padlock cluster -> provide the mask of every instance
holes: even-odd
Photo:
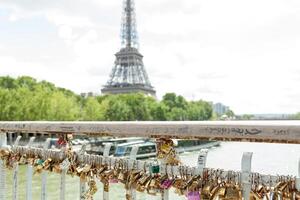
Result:
[[[174,165],[179,165],[180,163],[180,161],[177,154],[176,155],[176,151],[174,147],[174,143],[172,139],[164,138],[158,138],[160,139],[156,139],[157,149],[157,158],[163,160],[165,164]]]
[[[128,200],[132,200],[130,190],[135,190],[139,192],[144,192],[150,195],[157,195],[173,187],[177,195],[185,195],[188,200],[213,200],[217,199],[224,200],[236,200],[242,199],[242,192],[241,173],[232,171],[226,172],[221,170],[205,169],[199,174],[191,173],[186,166],[176,166],[178,170],[179,174],[173,172],[174,166],[169,166],[171,170],[164,171],[158,163],[145,164],[138,167],[136,161],[131,165],[130,161],[125,159],[110,159],[106,160],[104,156],[88,155],[83,156],[76,152],[71,151],[71,148],[65,148],[62,150],[45,150],[36,148],[20,147],[9,149],[0,149],[0,157],[4,162],[7,168],[12,169],[15,164],[29,164],[33,166],[37,175],[44,170],[56,173],[66,173],[72,176],[78,176],[82,182],[87,182],[88,188],[84,196],[88,200],[92,200],[94,195],[97,191],[97,180],[101,181],[104,186],[104,191],[108,193],[110,184],[122,183],[127,191],[125,197]],[[282,200],[293,199],[300,199],[300,195],[295,186],[295,177],[282,177],[278,176],[277,182],[269,185],[262,181],[259,174],[251,174],[250,178],[252,187],[250,194],[251,200],[267,199],[271,200],[284,199]]]

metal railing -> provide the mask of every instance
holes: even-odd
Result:
[[[135,136],[144,137],[154,137],[152,138],[165,137],[187,139],[202,139],[236,141],[248,141],[281,143],[291,143],[300,144],[300,121],[206,121],[204,122],[0,122],[0,131],[7,132],[29,132],[33,133],[37,132],[42,133],[66,133],[85,134],[93,136],[104,136],[127,137]]]
[[[6,138],[6,133],[48,133],[52,134],[56,133],[65,134],[63,133],[83,134],[93,136],[136,137],[159,138],[202,139],[226,141],[240,141],[259,142],[282,143],[289,143],[300,144],[300,121],[223,121],[221,122],[0,122],[0,149],[7,149]],[[262,184],[274,187],[279,180],[294,180],[297,191],[300,191],[300,161],[299,164],[299,177],[264,175],[251,172],[251,168],[252,152],[244,152],[241,163],[241,171],[223,171],[219,175],[224,177],[233,174],[237,182],[241,183],[243,199],[249,199],[252,184],[258,176]],[[75,154],[81,164],[86,164],[90,163],[99,164],[109,164],[113,166],[120,162],[126,163],[129,169],[144,170],[149,171],[149,167],[157,163],[146,161],[135,161],[137,148],[133,148],[129,159],[113,158],[109,156],[110,145],[106,145],[103,156],[89,155],[78,152]],[[160,173],[172,176],[181,176],[183,171],[189,175],[202,177],[204,171],[207,173],[215,173],[214,169],[206,168],[207,151],[201,151],[199,154],[197,167],[179,166],[171,166],[160,162]],[[25,153],[34,149],[36,155],[45,159],[52,157],[58,157],[63,161],[66,157],[65,152],[54,150],[48,150],[49,140],[45,142],[44,149],[30,147],[34,138],[31,139],[27,146],[21,148],[18,144],[20,137],[18,137],[11,149],[19,153]],[[5,184],[6,174],[3,161],[0,161],[0,200],[5,200]],[[27,173],[26,200],[32,199],[32,188],[31,183],[33,171],[32,166],[28,164]],[[18,199],[18,165],[13,165],[13,200]],[[47,199],[46,188],[47,173],[42,172],[41,199]],[[66,170],[61,174],[60,193],[60,199],[65,200],[65,183]],[[86,183],[81,181],[80,184],[80,199],[84,199],[84,194],[86,190]],[[162,199],[169,199],[168,190],[162,190]],[[136,199],[135,190],[129,189],[132,199]],[[108,192],[103,192],[103,199],[108,200]],[[292,199],[296,199],[295,195]]]

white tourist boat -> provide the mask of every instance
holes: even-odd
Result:
[[[136,143],[134,144],[129,142],[118,145],[117,145],[114,156],[118,157],[127,158],[130,156],[131,151],[134,146],[138,146],[138,149],[136,157],[138,159],[143,159],[153,157],[155,157],[157,152],[156,143],[152,141],[145,141],[142,143]],[[191,140],[174,140],[176,152],[181,153],[191,151],[197,151],[203,149],[209,149],[207,148],[215,147],[220,145],[220,141],[211,141]]]
[[[130,143],[133,145],[134,144],[145,142],[145,140],[139,137],[130,137],[128,138],[114,138],[96,139],[95,141],[91,141],[87,144],[86,145],[86,151],[89,153],[93,154],[102,155],[104,150],[105,144],[110,143],[111,143],[110,155],[113,155],[115,152],[116,148],[119,144],[123,144]]]

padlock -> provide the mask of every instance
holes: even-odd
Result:
[[[166,143],[162,144],[161,143],[160,149],[163,153],[167,154],[172,150],[172,146],[171,146],[168,144],[164,144]]]
[[[151,171],[150,169],[150,171],[153,173],[159,173],[160,171],[160,166],[158,165],[153,165],[155,166],[150,166]]]
[[[86,164],[82,169],[82,172],[85,173],[89,172],[91,168],[91,165]]]
[[[37,165],[42,165],[44,162],[45,161],[41,159],[37,159],[36,162]]]
[[[109,183],[107,182],[108,183],[104,183],[104,185],[103,189],[105,192],[109,192]]]
[[[110,179],[109,178],[109,183],[118,183],[119,182],[118,179],[114,178]]]
[[[187,198],[189,200],[200,200],[200,196],[199,191],[190,191],[189,193],[188,191]]]
[[[163,181],[162,182],[160,186],[162,189],[169,189],[172,185],[173,181],[169,179],[167,179]]]
[[[144,174],[138,181],[138,183],[142,185],[146,185],[147,182],[151,179],[151,175],[149,174]]]

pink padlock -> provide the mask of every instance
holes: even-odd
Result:
[[[173,181],[168,179],[166,180],[165,180],[160,184],[162,185],[160,185],[162,189],[169,189],[171,186]]]
[[[118,179],[111,179],[110,178],[109,183],[118,183]]]
[[[200,195],[199,191],[190,191],[189,193],[188,191],[187,198],[189,200],[200,200]]]

